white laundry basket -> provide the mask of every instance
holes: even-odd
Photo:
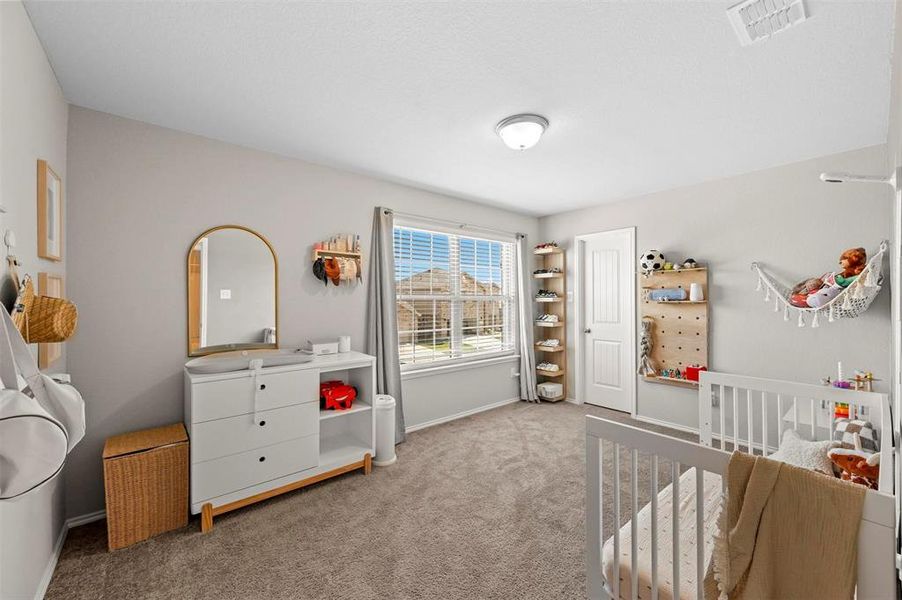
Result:
[[[378,466],[387,466],[396,462],[397,458],[395,452],[395,419],[396,401],[391,395],[376,395],[374,404],[376,432],[376,454],[372,464]]]

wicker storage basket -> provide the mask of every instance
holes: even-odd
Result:
[[[27,343],[53,343],[64,342],[72,336],[76,328],[78,316],[76,307],[70,300],[35,294],[33,283],[30,276],[26,275],[22,282],[12,318],[16,326]]]
[[[134,432],[108,438],[104,447],[103,458],[108,537],[109,550],[122,548],[164,532],[186,526],[188,522],[188,439],[183,423],[158,428]]]

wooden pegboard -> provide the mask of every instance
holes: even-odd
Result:
[[[639,274],[641,317],[653,319],[651,360],[658,373],[664,369],[683,369],[688,365],[708,365],[708,285],[707,268],[701,268],[676,271],[657,271],[647,275]],[[701,283],[705,300],[700,302],[682,301],[657,302],[648,299],[648,292],[653,289],[672,288],[684,288],[688,296],[691,283]],[[696,383],[683,380],[673,381],[659,378],[645,378],[652,382],[695,387]]]

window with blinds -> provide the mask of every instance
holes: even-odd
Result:
[[[394,229],[394,250],[400,358],[402,365],[415,365],[512,352],[514,345],[514,318],[513,243],[397,225]]]

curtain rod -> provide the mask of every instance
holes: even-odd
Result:
[[[397,216],[420,220],[429,221],[447,226],[457,227],[462,229],[467,228],[487,232],[512,236],[518,239],[522,237],[528,237],[524,233],[505,230],[487,227],[448,220],[402,212],[389,208],[385,208]]]

